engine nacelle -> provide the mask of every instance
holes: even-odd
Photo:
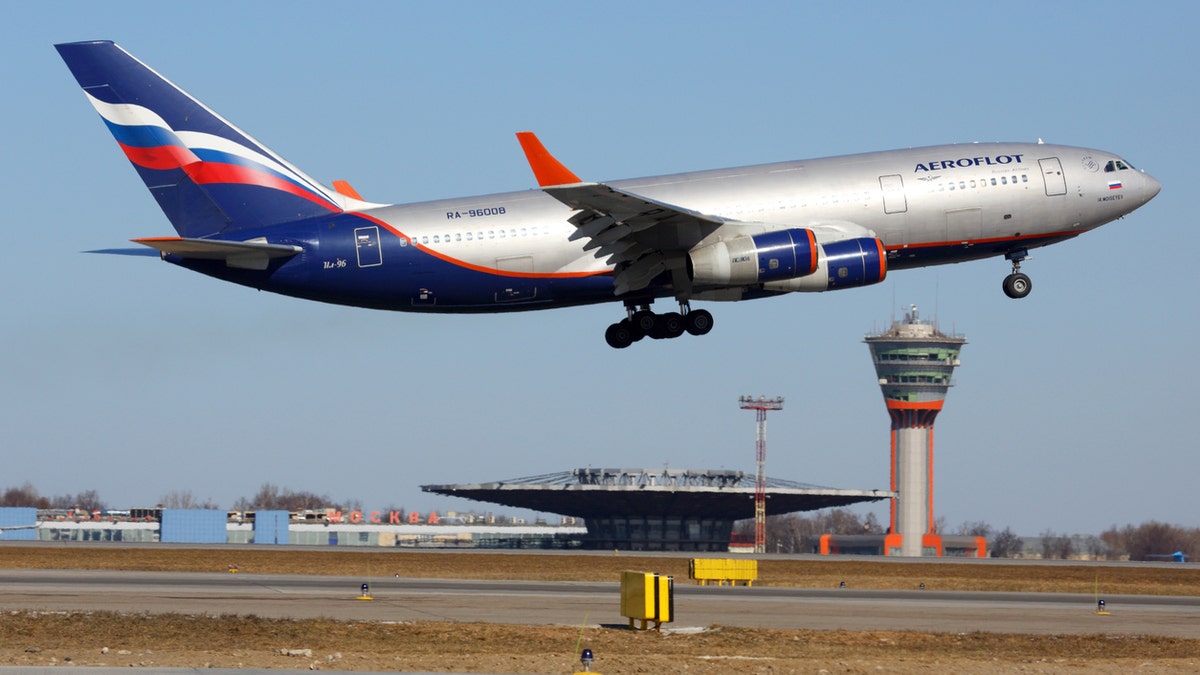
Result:
[[[805,229],[789,229],[748,236],[740,236],[689,251],[690,267],[693,281],[703,284],[740,286],[782,280],[813,274],[817,269],[819,247],[812,231]]]
[[[856,238],[821,244],[816,273],[802,277],[765,283],[764,288],[768,290],[789,292],[802,291],[815,292],[870,285],[883,281],[886,276],[887,266],[886,251],[881,240],[874,238]]]

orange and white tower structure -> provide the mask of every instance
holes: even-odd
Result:
[[[934,421],[941,410],[952,379],[954,369],[960,364],[959,353],[966,340],[964,336],[943,334],[934,322],[920,320],[916,305],[911,305],[903,321],[894,322],[888,330],[864,338],[872,354],[878,380],[891,420],[891,490],[899,495],[892,500],[889,535],[885,542],[889,555],[913,556],[930,555],[941,549],[939,534],[934,532],[933,477]]]
[[[769,399],[763,396],[754,399],[748,396],[741,396],[738,401],[742,410],[756,410],[756,469],[755,492],[755,554],[765,553],[766,543],[765,526],[766,512],[765,506],[766,492],[765,460],[766,456],[766,417],[768,410],[782,410],[784,401],[783,397]]]

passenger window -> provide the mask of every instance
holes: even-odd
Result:
[[[490,239],[494,239],[495,235],[495,231],[488,231],[488,238]]]
[[[439,237],[438,235],[434,235],[433,238],[433,243],[439,243]]]
[[[990,182],[991,182],[992,187],[993,186],[997,185],[997,179],[993,177]]]
[[[429,237],[427,236],[422,236],[422,244],[428,244],[429,242]]]
[[[472,233],[468,232],[466,234],[466,240],[468,241],[472,241]]]
[[[1006,176],[1002,176],[1001,179],[1001,184],[1003,185],[1007,185],[1007,178]]]

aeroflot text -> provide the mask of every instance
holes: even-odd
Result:
[[[913,172],[924,172],[957,168],[962,168],[978,166],[986,166],[1016,164],[1022,164],[1023,153],[1013,155],[1000,155],[992,157],[984,157],[962,158],[955,160],[948,160],[932,161],[928,163],[918,163]]]

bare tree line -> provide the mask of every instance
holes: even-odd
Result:
[[[1113,526],[1099,535],[1067,535],[1045,530],[1038,537],[1027,539],[1017,535],[1009,526],[999,530],[982,521],[964,522],[956,528],[947,528],[944,518],[939,518],[934,529],[942,534],[982,537],[987,540],[989,556],[997,558],[1010,558],[1033,554],[1046,559],[1069,559],[1077,557],[1140,560],[1162,560],[1179,551],[1189,560],[1200,553],[1200,528],[1191,528],[1152,521],[1137,525]],[[863,517],[844,509],[832,509],[808,514],[791,514],[768,516],[766,526],[766,551],[783,553],[811,553],[818,550],[820,537],[825,534],[885,534],[885,529],[872,512]],[[753,538],[754,521],[746,520],[737,522],[735,533],[744,537]],[[1034,544],[1033,550],[1025,550],[1026,543]]]
[[[361,508],[361,502],[355,500],[335,501],[327,495],[278,487],[270,483],[264,483],[254,496],[238,498],[234,503],[234,510],[282,510],[293,511],[330,508],[349,511]],[[31,483],[27,482],[20,486],[7,488],[0,495],[0,507],[29,507],[41,509],[79,509],[87,511],[106,510],[110,508],[94,489],[71,495],[71,494],[48,497],[42,496]],[[163,494],[154,506],[170,509],[221,509],[211,498],[199,498],[188,490],[175,490]]]
[[[31,483],[27,482],[20,486],[10,487],[0,493],[0,507],[31,507],[41,509],[68,509],[77,508],[88,511],[103,510],[108,508],[95,490],[89,490],[73,495],[68,494],[49,497],[41,496]]]

